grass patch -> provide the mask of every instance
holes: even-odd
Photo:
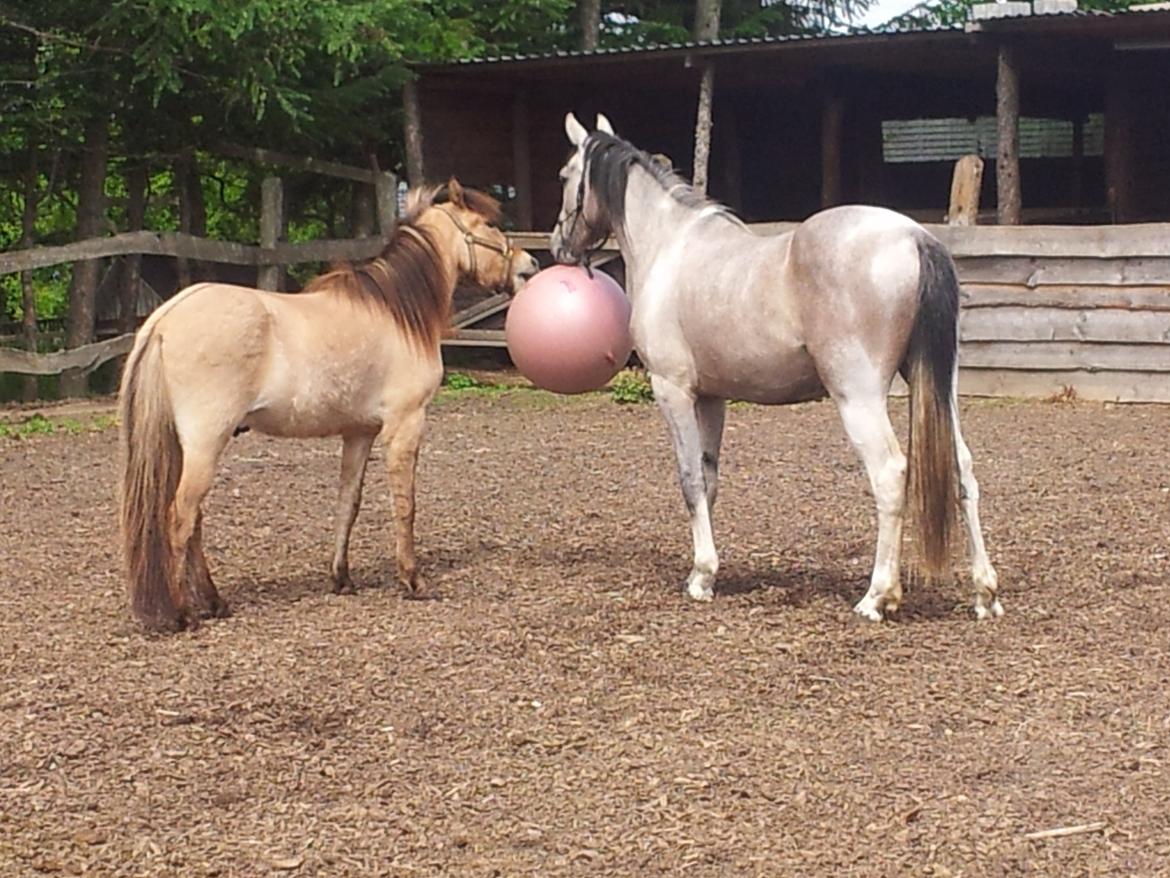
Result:
[[[112,414],[100,414],[78,417],[67,416],[58,418],[48,417],[38,412],[22,420],[10,422],[0,422],[0,439],[21,440],[38,436],[58,434],[77,435],[89,433],[102,432],[117,425],[117,417]]]

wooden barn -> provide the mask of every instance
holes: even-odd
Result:
[[[570,108],[586,121],[602,110],[624,136],[646,150],[667,155],[682,174],[690,176],[700,69],[715,66],[709,191],[763,232],[778,231],[826,206],[853,201],[890,206],[924,222],[952,248],[963,284],[960,391],[971,394],[1170,402],[1170,2],[1113,14],[1077,12],[1074,0],[982,4],[965,26],[935,30],[709,42],[616,51],[576,52],[421,67],[406,96],[411,177],[440,179],[450,174],[505,195],[521,244],[540,249],[559,209],[558,169],[569,152],[561,120]],[[507,302],[497,297],[459,315],[450,344],[503,346],[501,323]],[[944,225],[959,165],[984,169],[969,176],[967,225]]]
[[[992,4],[964,27],[926,31],[746,40],[516,57],[421,67],[412,99],[422,135],[414,155],[429,179],[456,173],[476,184],[500,186],[513,197],[512,214],[518,228],[549,229],[558,207],[557,170],[567,151],[561,120],[569,108],[583,118],[605,111],[619,132],[646,150],[665,154],[689,177],[700,68],[715,65],[710,191],[750,221],[801,219],[822,206],[854,201],[887,205],[926,220],[940,220],[946,212],[952,168],[957,157],[975,152],[987,160],[981,201],[992,218],[1014,205],[996,205],[1001,176],[1017,174],[1019,222],[1132,222],[1170,219],[1170,3],[1113,15],[1072,11],[1036,15],[1028,2]],[[1017,144],[996,136],[1006,126],[1019,132]]]

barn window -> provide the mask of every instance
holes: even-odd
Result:
[[[966,154],[976,154],[986,159],[994,159],[997,147],[996,118],[989,116],[973,119],[951,118],[882,121],[883,157],[886,163],[931,162],[954,161]],[[1020,158],[1068,158],[1073,156],[1073,122],[1061,119],[1020,117]],[[1084,126],[1084,156],[1099,156],[1103,154],[1104,127],[1102,114],[1090,114]]]

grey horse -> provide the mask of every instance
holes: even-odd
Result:
[[[625,260],[633,339],[671,433],[693,537],[694,559],[686,590],[694,600],[711,600],[719,561],[711,529],[726,399],[780,405],[830,396],[836,404],[849,439],[864,464],[877,505],[878,537],[870,587],[854,611],[873,622],[899,607],[902,531],[907,510],[919,536],[922,568],[934,577],[947,570],[960,505],[970,541],[977,618],[1002,616],[995,571],[986,552],[978,511],[979,490],[957,415],[958,282],[952,258],[938,240],[909,218],[889,210],[868,206],[842,206],[818,212],[791,232],[770,236],[755,235],[726,208],[707,199],[650,156],[615,135],[604,115],[590,134],[570,112],[564,126],[574,151],[560,172],[564,199],[550,245],[558,262],[581,262],[612,233]],[[901,372],[910,388],[910,437],[905,456],[888,417],[887,400],[894,375]]]

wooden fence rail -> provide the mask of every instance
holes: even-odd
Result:
[[[1170,402],[1170,223],[1121,226],[927,226],[954,254],[963,288],[960,359],[960,391],[981,395],[1047,396],[1071,390],[1088,399]],[[74,244],[0,254],[0,274],[77,260],[135,253],[155,254],[255,266],[288,265],[300,262],[365,259],[377,254],[381,238],[259,246],[207,240],[177,233],[136,232]],[[0,370],[52,375],[66,368],[90,369],[129,350],[130,335],[46,356],[0,348]],[[504,347],[503,331],[475,326],[507,309],[507,297],[494,297],[474,304],[455,315],[449,346]],[[547,233],[521,232],[512,235],[516,244],[530,250],[548,250]],[[774,234],[795,228],[795,223],[765,223],[751,226],[758,234]],[[618,256],[611,240],[597,256],[603,261]]]

